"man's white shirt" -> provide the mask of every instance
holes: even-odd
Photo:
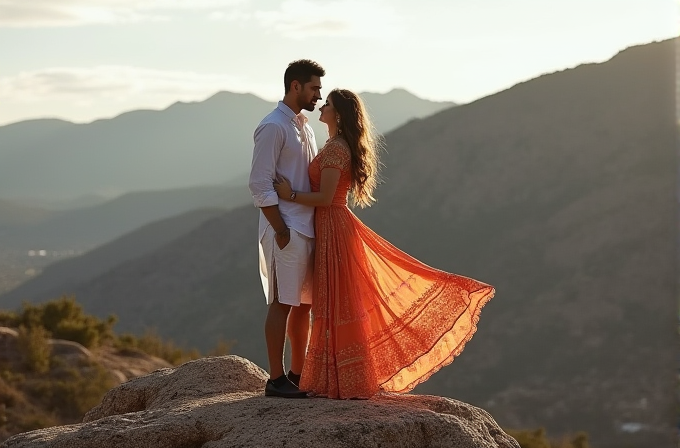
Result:
[[[254,133],[254,147],[249,186],[256,207],[263,207],[277,205],[284,221],[289,227],[308,237],[314,238],[314,208],[290,201],[280,201],[273,187],[273,181],[279,175],[288,179],[294,191],[301,192],[311,192],[308,169],[310,163],[317,153],[317,148],[313,131],[307,123],[307,118],[301,113],[297,115],[280,100],[278,106],[260,122]],[[269,223],[260,211],[259,222],[259,240],[261,240]]]

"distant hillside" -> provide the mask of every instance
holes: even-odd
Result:
[[[551,435],[586,430],[595,448],[671,446],[676,419],[677,277],[677,125],[675,115],[675,40],[629,48],[605,63],[584,65],[538,78],[473,103],[447,109],[425,119],[413,121],[387,135],[385,182],[377,193],[379,204],[359,214],[365,222],[398,246],[431,265],[492,283],[498,294],[483,311],[478,332],[461,357],[420,386],[416,391],[454,397],[487,408],[503,427],[546,427]],[[179,342],[202,347],[221,338],[238,340],[233,351],[265,366],[266,360],[262,324],[266,311],[257,273],[256,210],[247,205],[208,221],[174,241],[72,289],[87,310],[103,316],[116,312],[129,330],[140,332],[150,325]],[[623,429],[627,422],[641,429],[633,434]]]
[[[362,93],[361,96],[367,106],[368,111],[374,123],[375,127],[385,133],[395,129],[409,121],[416,118],[424,118],[434,114],[442,110],[450,108],[458,104],[451,102],[434,102],[420,98],[403,89],[394,89],[385,94],[366,92]],[[410,111],[411,117],[406,121],[403,114],[404,110]]]
[[[389,135],[384,174],[386,181],[377,194],[379,204],[361,215],[366,222],[408,252],[437,267],[483,279],[497,287],[497,295],[482,314],[479,331],[461,358],[421,387],[420,392],[447,394],[485,406],[503,426],[514,427],[546,426],[551,433],[580,429],[589,432],[594,448],[670,446],[677,413],[676,394],[677,348],[677,166],[677,127],[675,115],[675,39],[627,49],[605,63],[585,65],[534,79],[492,96],[401,127]],[[640,423],[640,432],[625,433],[623,423]]]
[[[15,198],[14,201],[20,203],[24,206],[46,209],[52,211],[62,211],[73,210],[100,205],[122,195],[120,194],[87,194],[79,196],[62,199],[33,197],[27,197]]]
[[[81,256],[67,259],[47,266],[39,276],[4,294],[0,300],[0,308],[16,308],[24,299],[43,298],[55,298],[69,293],[80,285],[93,280],[122,263],[144,256],[173,241],[177,238],[193,230],[207,220],[223,214],[224,208],[218,209],[203,209],[195,210],[147,224],[123,236],[92,250]]]
[[[251,155],[252,130],[260,118],[271,109],[271,104],[252,95],[221,92],[200,103],[177,103],[162,111],[141,110],[125,113],[113,119],[100,120],[87,124],[56,123],[52,120],[34,120],[0,127],[0,191],[5,198],[33,197],[59,199],[76,197],[85,194],[111,194],[145,190],[156,190],[210,184],[220,184],[235,176],[249,163]]]
[[[0,199],[0,239],[2,236],[3,228],[11,226],[19,226],[32,225],[46,220],[46,219],[53,214],[47,210],[29,206],[25,206],[14,202]]]
[[[366,92],[360,94],[366,105],[369,115],[376,129],[383,134],[393,130],[413,119],[424,118],[448,108],[456,106],[454,102],[435,102],[422,99],[403,89],[393,89],[385,94]],[[327,126],[318,120],[320,113],[317,108],[315,112],[307,113],[310,124],[314,130],[319,149],[328,137]]]
[[[191,103],[177,103],[161,111],[140,110],[126,113],[112,119],[99,120],[88,124],[75,124],[58,120],[30,120],[0,127],[0,195],[6,199],[14,199],[41,205],[46,202],[67,201],[87,195],[111,196],[134,191],[171,189],[210,184],[222,184],[249,171],[252,154],[252,134],[259,121],[275,107],[275,103],[265,101],[253,95],[220,92],[204,101]],[[415,117],[421,117],[453,105],[422,100],[402,90],[396,90],[385,94],[366,94],[379,131],[385,132]],[[323,124],[318,121],[318,112],[312,112],[309,117],[319,141],[324,143],[327,133]]]
[[[130,193],[101,204],[81,209],[51,212],[16,206],[10,210],[8,203],[0,202],[0,234],[0,247],[25,250],[32,249],[60,250],[69,249],[83,250],[98,246],[148,223],[197,209],[209,207],[216,207],[225,210],[250,202],[251,196],[244,179],[243,184],[235,186],[218,185],[159,191],[151,191]]]

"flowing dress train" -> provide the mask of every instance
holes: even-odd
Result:
[[[341,175],[332,204],[327,207],[317,207],[315,213],[315,237],[314,292],[310,341],[299,388],[330,398],[369,398],[379,391],[408,392],[458,356],[475,332],[481,309],[494,295],[494,287],[473,279],[432,268],[398,249],[363,224],[346,205],[351,180],[349,148],[344,140],[337,138],[329,141],[309,166],[312,191],[319,191],[321,171],[326,168],[340,169]]]

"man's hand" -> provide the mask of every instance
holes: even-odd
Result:
[[[282,249],[286,247],[290,240],[290,231],[287,225],[281,216],[278,205],[272,205],[274,206],[262,207],[261,210],[267,220],[270,224],[275,233],[274,238],[280,249]]]
[[[290,232],[289,228],[284,229],[286,230],[276,232],[274,237],[277,244],[280,250],[282,250],[289,244],[290,240]]]

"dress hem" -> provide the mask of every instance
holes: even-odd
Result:
[[[427,373],[404,388],[398,390],[386,389],[381,388],[383,385],[391,381],[399,372],[393,375],[380,386],[382,391],[391,392],[402,394],[407,393],[414,389],[418,385],[426,381],[433,375],[446,366],[452,363],[454,359],[462,353],[466,345],[472,338],[476,332],[482,309],[495,295],[495,289],[490,286],[490,291],[483,297],[479,301],[477,306],[474,310],[471,329],[466,336],[457,347],[449,356]],[[410,365],[412,365],[428,353],[439,343],[444,336],[453,330],[453,325],[447,332],[443,333],[441,338],[425,353],[413,361]],[[404,366],[401,370],[408,368],[408,366]]]

